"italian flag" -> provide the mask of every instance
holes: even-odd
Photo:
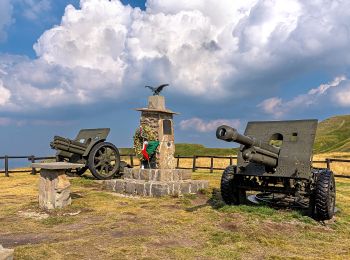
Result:
[[[150,157],[149,159],[149,155],[147,151],[148,142],[146,140],[143,144],[143,146],[141,152],[144,158],[148,161],[149,161]]]
[[[150,156],[152,156],[155,152],[157,148],[159,145],[159,141],[148,141],[150,142],[145,141],[143,144],[143,146],[141,152],[144,158],[148,161],[150,160]]]

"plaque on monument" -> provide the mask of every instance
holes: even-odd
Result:
[[[166,135],[171,135],[172,133],[172,127],[171,120],[166,119],[164,120],[163,121],[163,134]]]

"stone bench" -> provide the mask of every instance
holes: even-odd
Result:
[[[0,245],[0,260],[13,260],[14,250],[12,249],[7,249],[2,247],[2,245]]]
[[[39,204],[40,208],[47,210],[58,208],[62,208],[66,206],[71,204],[70,188],[70,184],[69,180],[66,175],[66,170],[80,168],[86,166],[83,164],[79,164],[64,162],[54,162],[50,163],[33,163],[31,168],[40,168],[39,193]]]

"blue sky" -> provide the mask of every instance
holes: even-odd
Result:
[[[48,0],[1,0],[0,8],[0,154],[30,154],[43,155],[54,154],[48,144],[55,134],[73,138],[80,128],[111,127],[111,133],[108,139],[119,147],[131,147],[133,134],[139,122],[139,113],[132,109],[145,106],[150,93],[143,85],[171,84],[164,92],[168,108],[181,113],[175,119],[176,142],[202,143],[210,147],[231,146],[215,139],[215,128],[222,123],[233,125],[243,131],[247,121],[312,118],[322,120],[333,115],[350,113],[350,91],[349,76],[350,58],[349,45],[350,4],[346,1],[299,1],[255,0],[241,1],[221,0],[168,1],[154,0],[143,1],[71,0],[58,1]]]

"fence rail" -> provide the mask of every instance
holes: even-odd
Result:
[[[207,156],[203,155],[185,156],[180,156],[175,156],[176,162],[176,168],[181,169],[189,169],[194,172],[199,169],[205,169],[210,171],[211,174],[215,170],[223,170],[226,168],[214,167],[214,159],[227,159],[227,165],[233,165],[233,160],[237,160],[237,156]],[[44,160],[54,159],[57,157],[53,156],[37,157],[33,155],[25,156],[10,156],[6,155],[4,156],[0,156],[0,160],[4,160],[4,170],[0,171],[0,173],[5,173],[5,177],[9,177],[9,173],[26,172],[29,170],[17,169],[12,169],[14,170],[9,169],[9,163],[10,159],[26,159],[32,163],[37,161]],[[331,164],[336,162],[345,163],[349,163],[349,169],[350,167],[350,159],[327,158],[324,160],[316,160],[312,162],[318,164],[322,163],[326,164],[326,168],[331,169]],[[140,165],[135,164],[134,157],[136,157],[136,154],[121,154],[120,157],[128,157],[132,167]],[[180,167],[180,159],[192,159],[192,167]],[[210,160],[210,166],[202,166],[198,165],[197,159],[201,158],[206,158]],[[344,178],[350,178],[350,175],[344,175],[336,174],[335,177]],[[31,169],[31,174],[35,175],[36,173],[35,167]]]

